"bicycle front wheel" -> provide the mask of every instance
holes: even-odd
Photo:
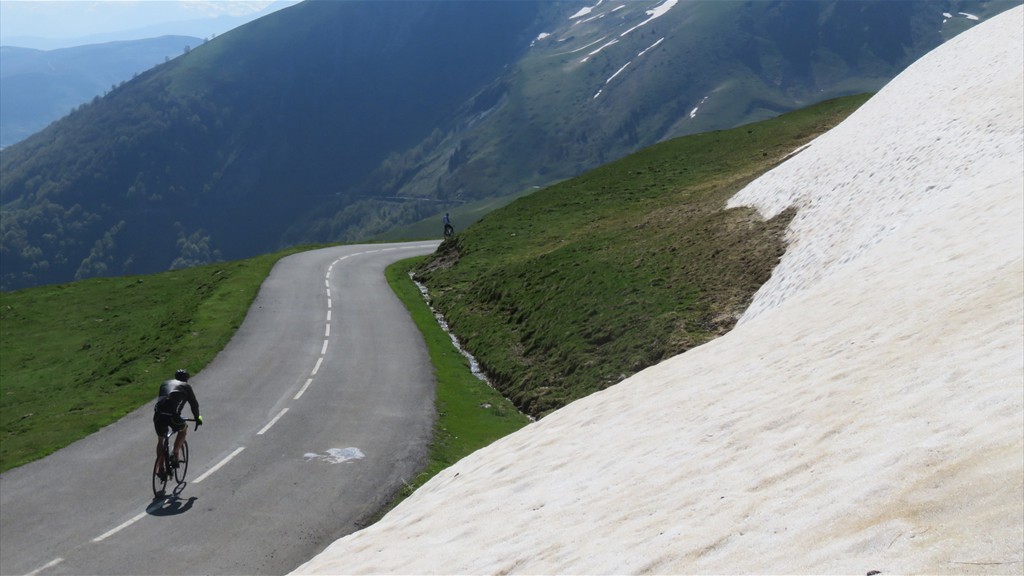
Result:
[[[174,475],[177,482],[179,485],[185,481],[189,460],[189,449],[187,440],[182,443],[180,451],[178,465],[174,471]]]

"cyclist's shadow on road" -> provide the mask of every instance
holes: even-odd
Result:
[[[180,492],[184,485],[180,485],[174,492],[155,498],[145,511],[152,516],[172,516],[182,514],[189,511],[197,499],[196,497],[190,497],[186,500],[180,499]]]

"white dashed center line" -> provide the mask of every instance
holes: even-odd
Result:
[[[258,435],[262,435],[268,430],[290,409],[285,408],[280,412],[267,424],[256,434]]]
[[[213,467],[192,482],[192,484],[198,484],[225,465],[232,459],[244,450],[246,447],[237,447],[234,451]]]
[[[42,572],[59,564],[63,562],[63,558],[58,557],[44,565],[29,573],[25,576],[35,576]]]

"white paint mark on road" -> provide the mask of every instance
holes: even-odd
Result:
[[[282,416],[290,409],[285,408],[279,413],[258,432],[257,431],[257,435],[263,435],[267,431],[275,424],[279,421]]]
[[[330,325],[328,322],[325,327],[325,338],[330,336]]]
[[[93,539],[93,542],[100,542],[124,529],[145,517],[147,513],[144,511],[120,525],[97,537]]]
[[[332,301],[330,297],[328,297],[327,302],[327,306],[329,310],[332,306]]]
[[[57,565],[61,563],[65,559],[58,557],[44,565],[29,573],[25,576],[35,576],[44,571]]]
[[[225,465],[232,459],[245,449],[245,447],[237,447],[235,450],[216,465],[192,482],[193,484],[197,484],[201,482]]]
[[[330,322],[332,318],[332,311],[330,310],[328,310],[327,315],[327,319],[326,317],[327,322]]]
[[[329,340],[325,339],[322,346],[321,355],[325,355],[327,350]]]
[[[293,400],[298,400],[304,393],[311,384],[313,380],[312,378],[309,378],[298,392],[293,398]]]
[[[304,454],[305,461],[319,460],[333,464],[337,464],[361,459],[365,457],[364,453],[359,448],[353,447],[346,448],[332,448],[327,450],[326,454],[308,453]]]
[[[323,357],[319,357],[311,373],[311,376],[315,376],[320,368],[323,361]]]

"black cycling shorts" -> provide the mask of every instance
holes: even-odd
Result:
[[[153,420],[156,433],[159,437],[163,437],[167,432],[169,428],[176,432],[188,427],[185,421],[180,415],[157,413],[154,414]]]

